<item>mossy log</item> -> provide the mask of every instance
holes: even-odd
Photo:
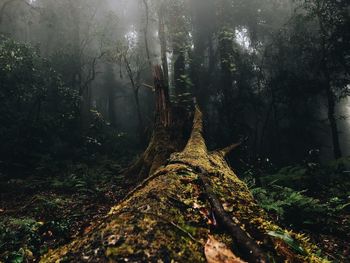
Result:
[[[206,262],[204,248],[210,234],[217,239],[229,246],[235,254],[250,262],[325,262],[315,254],[316,247],[309,243],[308,239],[303,235],[282,229],[270,221],[265,213],[255,202],[247,187],[235,174],[224,159],[226,151],[220,151],[208,152],[202,134],[202,123],[201,112],[197,109],[195,114],[192,134],[184,150],[178,153],[173,153],[164,165],[160,166],[154,173],[132,192],[119,204],[112,208],[108,215],[85,235],[58,249],[51,251],[41,259],[41,262]],[[210,196],[215,196],[224,209],[225,216],[230,218],[231,223],[240,229],[235,236],[223,224],[222,214],[218,213],[210,200]],[[300,247],[296,249],[282,238],[270,233],[277,233],[283,233]],[[242,231],[253,245],[240,244]],[[205,176],[205,187],[200,177]],[[257,254],[252,252],[258,248]],[[208,184],[211,188],[208,192]]]
[[[140,178],[149,175],[141,184],[128,194],[124,200],[112,208],[109,213],[81,236],[64,246],[50,252],[41,258],[41,262],[211,262],[327,262],[316,254],[318,250],[304,235],[283,229],[269,220],[268,215],[258,206],[246,185],[236,175],[225,160],[225,156],[239,144],[209,153],[202,135],[202,114],[198,108],[195,109],[192,131],[187,143],[183,143],[185,137],[180,131],[185,128],[185,121],[177,116],[168,102],[167,93],[161,90],[161,71],[159,67],[155,69],[155,83],[158,116],[156,121],[155,130],[150,145],[140,159],[127,173],[134,173]],[[237,258],[228,258],[219,254],[213,261],[213,257],[208,255],[208,244],[214,239],[226,245]]]

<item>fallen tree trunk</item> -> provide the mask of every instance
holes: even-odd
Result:
[[[285,230],[269,221],[267,214],[257,205],[247,187],[235,174],[225,160],[225,155],[237,145],[213,152],[208,151],[202,135],[202,114],[197,107],[193,119],[192,133],[182,151],[174,152],[168,157],[170,149],[180,148],[183,135],[175,137],[177,141],[171,141],[172,136],[166,135],[166,131],[178,132],[172,126],[173,113],[159,117],[150,146],[138,163],[131,170],[150,175],[119,204],[112,208],[109,214],[81,237],[58,249],[51,251],[41,259],[41,262],[206,262],[298,262],[324,262],[315,253],[316,249],[304,235]],[[158,154],[159,147],[165,147],[165,152]],[[230,247],[232,254],[228,253]]]

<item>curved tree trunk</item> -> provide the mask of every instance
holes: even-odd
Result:
[[[255,202],[247,187],[235,174],[225,160],[225,155],[238,145],[233,145],[222,150],[209,152],[202,135],[202,114],[196,107],[191,136],[181,151],[177,151],[181,146],[183,136],[179,136],[180,131],[176,127],[184,126],[184,121],[176,121],[175,110],[170,108],[170,104],[160,84],[161,78],[160,69],[156,68],[155,73],[157,96],[157,119],[154,133],[150,145],[138,163],[131,171],[150,175],[119,204],[112,208],[108,215],[83,236],[75,239],[71,243],[49,253],[42,258],[41,262],[206,262],[256,262],[317,262],[323,261],[313,253],[316,249],[304,236],[290,231],[286,231],[269,221],[267,215]],[[174,152],[168,157],[170,150]]]

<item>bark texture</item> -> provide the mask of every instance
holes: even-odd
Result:
[[[305,236],[281,228],[269,221],[264,211],[257,205],[245,184],[238,178],[225,161],[223,151],[208,152],[202,134],[202,118],[201,113],[197,108],[194,120],[192,134],[184,150],[180,152],[172,154],[165,165],[160,166],[138,187],[127,196],[124,201],[112,208],[109,214],[84,235],[65,246],[50,252],[42,258],[41,262],[195,262],[206,262],[204,247],[209,235],[213,235],[217,239],[231,247],[235,254],[250,262],[282,262],[323,262],[323,260],[314,254],[316,247],[310,244]],[[283,233],[299,244],[300,248],[297,252],[282,239],[268,235],[271,231],[275,233]],[[210,198],[213,194],[217,200],[213,203],[220,202],[225,211],[217,212]],[[225,213],[229,218],[228,224],[222,223],[224,219],[220,213]],[[205,187],[199,178],[205,174]],[[242,242],[242,233],[246,234]],[[237,229],[230,232],[231,227]],[[226,224],[231,225],[229,229]]]
[[[186,139],[188,136],[186,131],[188,130],[190,116],[184,109],[172,107],[169,96],[167,80],[160,66],[155,66],[153,70],[155,97],[155,126],[148,146],[144,152],[136,162],[125,173],[125,177],[134,179],[142,180],[155,172],[161,165],[165,164],[171,153],[181,151],[186,143]]]
[[[157,115],[155,129],[150,145],[135,166],[129,171],[148,176],[141,184],[128,194],[124,200],[111,209],[108,215],[93,227],[86,230],[84,235],[75,239],[70,243],[58,249],[51,251],[41,259],[41,262],[206,262],[208,257],[208,244],[214,239],[223,243],[232,250],[234,254],[249,262],[326,262],[315,254],[316,248],[304,235],[285,230],[270,221],[266,213],[258,206],[246,185],[236,175],[225,160],[225,155],[237,145],[211,152],[207,148],[202,133],[203,127],[202,114],[198,108],[195,109],[192,131],[186,145],[182,144],[185,138],[177,128],[185,126],[183,119],[176,117],[175,111],[167,102],[166,90],[162,90],[162,76],[159,66],[155,71],[155,85],[157,97]],[[217,262],[244,262],[242,261],[231,261],[219,256]]]

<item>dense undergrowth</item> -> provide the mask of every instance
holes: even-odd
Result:
[[[328,258],[337,262],[346,262],[350,254],[350,248],[348,244],[350,229],[350,183],[348,170],[350,163],[348,158],[345,158],[323,165],[315,163],[306,163],[298,165],[285,167],[272,174],[262,174],[258,178],[254,177],[254,170],[248,170],[245,179],[252,193],[258,202],[269,214],[273,219],[288,228],[295,229],[306,233],[311,236],[323,251]]]
[[[17,179],[0,182],[1,201],[0,206],[0,262],[33,262],[50,249],[64,244],[76,235],[81,234],[93,223],[106,214],[110,207],[121,199],[129,187],[120,173],[122,167],[111,160],[105,159],[91,167],[84,164],[79,164],[68,167],[58,176],[36,176],[25,180]]]
[[[102,157],[96,165],[90,166],[83,164],[70,165],[58,174],[50,176],[41,174],[24,180],[20,179],[4,180],[0,182],[1,195],[0,212],[0,262],[34,262],[47,252],[49,248],[54,248],[66,243],[76,236],[85,233],[93,223],[99,221],[126,193],[131,186],[121,175],[121,171],[126,162],[118,163]],[[268,212],[272,219],[287,228],[296,229],[308,234],[319,245],[324,255],[334,262],[345,262],[349,255],[349,245],[345,242],[349,239],[350,221],[350,186],[347,170],[349,159],[342,159],[327,165],[312,164],[308,163],[283,168],[274,173],[260,175],[259,179],[254,177],[254,169],[248,170],[245,176],[245,180],[260,205]]]
[[[0,152],[0,262],[28,262],[35,261],[50,248],[56,247],[67,242],[74,236],[82,232],[100,217],[106,214],[110,207],[120,199],[130,186],[120,175],[121,167],[126,165],[139,149],[132,146],[136,144],[129,135],[115,130],[103,117],[99,112],[93,109],[90,113],[90,125],[84,130],[79,129],[79,98],[77,92],[65,82],[60,74],[54,69],[52,61],[41,56],[40,51],[28,45],[0,37],[0,109],[1,113],[0,120],[2,124],[0,128],[1,145]]]
[[[3,40],[0,45],[0,79],[2,86],[0,97],[1,122],[0,135],[3,143],[0,152],[0,262],[35,262],[51,248],[57,247],[70,241],[76,236],[88,231],[92,224],[98,221],[108,212],[110,208],[123,198],[133,184],[121,175],[121,171],[129,162],[136,151],[129,146],[133,144],[126,134],[117,132],[105,121],[99,112],[91,110],[91,124],[88,130],[81,132],[78,128],[77,94],[66,86],[61,77],[51,66],[49,61],[40,57],[39,52],[31,47],[8,40]],[[248,166],[237,173],[242,175],[260,205],[282,226],[304,232],[311,236],[328,258],[337,262],[345,262],[350,254],[350,248],[346,242],[350,237],[350,182],[349,177],[350,159],[344,158],[325,165],[314,162],[308,162],[279,169]],[[60,107],[55,107],[55,102],[59,103]]]

